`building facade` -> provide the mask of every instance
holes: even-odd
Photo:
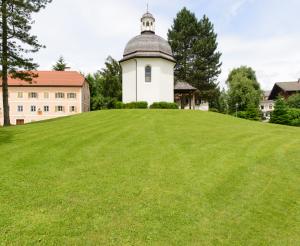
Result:
[[[169,102],[174,102],[174,72],[175,60],[173,56],[172,50],[168,42],[155,34],[155,18],[148,11],[141,19],[141,34],[135,37],[129,41],[125,48],[123,58],[120,62],[122,69],[122,101],[125,103],[137,101],[147,101],[149,106],[154,102],[158,102],[162,101]]]
[[[263,97],[261,101],[260,102],[260,111],[261,109],[263,119],[268,120],[270,120],[272,110],[273,112],[274,110],[274,106],[275,102],[273,100],[269,100],[270,92],[271,91],[264,91],[263,93]]]
[[[50,119],[65,116],[86,112],[90,111],[90,97],[89,86],[84,77],[79,72],[65,71],[39,71],[35,72],[38,76],[30,83],[16,79],[9,78],[8,84],[9,86],[9,96],[10,118],[11,124],[15,125]],[[2,87],[1,85],[0,102],[0,124],[3,125],[3,108]]]

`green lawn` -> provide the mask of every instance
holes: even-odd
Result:
[[[189,111],[129,110],[96,112],[45,122],[0,129],[0,244],[85,245],[268,245],[300,245],[300,128],[275,125],[253,122],[213,113]]]

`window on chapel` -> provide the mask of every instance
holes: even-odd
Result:
[[[151,67],[150,66],[146,66],[145,71],[145,82],[151,82],[151,75],[152,77],[151,72]]]

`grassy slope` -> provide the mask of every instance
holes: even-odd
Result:
[[[300,183],[300,129],[296,128],[252,122],[212,113],[185,111],[124,110],[95,112],[63,119],[0,130],[0,242],[18,244],[39,242],[45,244],[80,244],[100,242],[104,245],[144,244],[165,245],[213,245],[217,244],[236,245],[300,245],[300,211],[299,207]]]

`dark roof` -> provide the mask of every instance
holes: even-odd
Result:
[[[177,91],[189,91],[187,90],[194,91],[198,89],[194,87],[188,83],[186,82],[184,82],[180,81],[182,82],[177,82],[175,85],[174,90]]]
[[[124,51],[123,58],[120,62],[135,58],[150,57],[157,57],[169,60],[173,62],[175,62],[175,60],[173,56],[172,50],[169,44],[166,40],[155,34],[151,32],[145,32],[135,37],[128,42],[126,46]]]
[[[269,96],[269,99],[272,100],[276,99],[281,92],[288,93],[296,92],[300,92],[300,82],[279,82],[275,83],[273,88]]]
[[[280,82],[276,83],[279,87],[285,91],[300,91],[300,82]]]

